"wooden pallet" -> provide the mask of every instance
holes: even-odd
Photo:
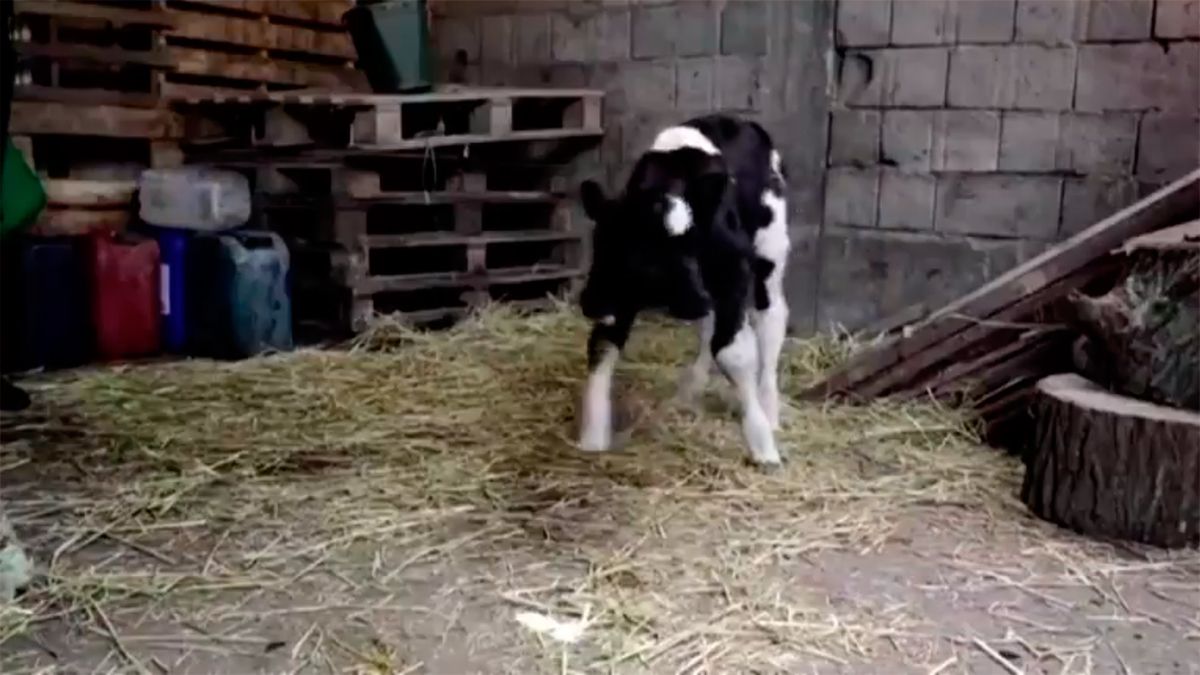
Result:
[[[151,4],[140,10],[130,3],[122,6],[73,2],[34,2],[23,0],[16,4],[15,48],[18,56],[15,97],[22,100],[57,101],[71,103],[153,107],[159,103],[159,85],[163,73],[174,68],[171,59],[163,49],[161,33],[172,25],[171,18]]]
[[[324,29],[334,29],[343,28],[341,16],[355,5],[353,0],[166,0],[166,4],[170,9],[181,12],[204,13],[240,18],[268,20],[272,23]]]
[[[260,147],[310,146],[349,147],[397,151],[504,141],[526,141],[602,136],[601,109],[603,91],[582,89],[496,89],[451,86],[427,93],[403,95],[300,93],[276,93],[179,98],[174,103],[184,117],[190,138],[209,141],[223,138]]]
[[[349,36],[342,28],[324,29],[301,27],[273,22],[266,17],[251,18],[177,10],[171,13],[181,20],[167,37],[167,44],[187,46],[205,46],[217,49],[244,48],[279,53],[285,58],[315,57],[319,59],[337,59],[344,62],[357,60],[357,52]]]
[[[325,247],[326,266],[317,268],[315,282],[329,282],[350,292],[350,330],[360,330],[373,312],[395,307],[404,312],[434,312],[464,309],[529,288],[561,291],[570,287],[581,276],[585,242],[581,231],[573,227],[561,180],[551,179],[550,189],[490,190],[486,173],[455,174],[431,191],[411,190],[419,175],[397,171],[402,183],[380,181],[393,174],[352,168],[308,169],[307,173],[328,171],[328,178],[288,175],[288,169],[260,168],[254,178],[262,226],[278,232],[290,241],[304,241]]]
[[[321,61],[312,59],[296,60],[296,55],[282,52],[255,51],[205,48],[190,43],[186,46],[168,46],[167,50],[174,68],[166,79],[169,84],[193,86],[168,88],[163,95],[169,99],[206,95],[210,89],[197,88],[196,85],[227,90],[240,90],[264,92],[282,89],[297,89],[314,87],[329,91],[356,92],[368,88],[364,74],[354,68],[349,60]]]

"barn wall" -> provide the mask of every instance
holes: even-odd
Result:
[[[614,189],[657,129],[693,114],[715,110],[737,111],[763,122],[780,143],[792,172],[792,231],[797,243],[788,284],[795,328],[859,327],[920,302],[934,308],[1198,164],[1200,143],[1200,0],[824,0],[783,2],[744,0],[434,0],[434,38],[448,79],[498,85],[592,86],[605,89],[607,135],[601,147],[583,160],[580,174],[601,177]],[[459,49],[468,55],[465,69],[451,65]]]
[[[841,58],[831,110],[820,299],[820,323],[840,322],[853,327],[922,300],[935,307],[1056,241],[1063,239],[1200,163],[1200,0],[839,0],[834,37]]]

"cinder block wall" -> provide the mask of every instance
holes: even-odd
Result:
[[[1200,163],[1200,0],[838,0],[834,39],[841,60],[831,107],[819,313],[821,323],[838,322],[855,326],[921,301],[933,307],[1094,222]]]
[[[591,86],[605,89],[607,137],[580,165],[581,174],[603,178],[612,189],[620,186],[630,164],[659,128],[698,113],[724,109],[758,119],[774,134],[791,169],[792,228],[796,246],[788,287],[795,328],[802,332],[835,324],[857,328],[920,303],[932,309],[1200,163],[1200,0],[457,0],[433,0],[434,34],[444,73],[456,81],[501,85]],[[458,49],[467,55],[466,68],[452,66]]]

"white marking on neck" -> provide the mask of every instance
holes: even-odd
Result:
[[[765,190],[761,196],[761,202],[771,213],[772,217],[770,222],[764,227],[755,232],[754,245],[756,253],[760,256],[772,262],[777,266],[781,266],[786,262],[790,249],[790,241],[787,221],[786,200],[780,195],[770,190]]]
[[[776,177],[782,179],[782,159],[780,153],[776,150],[773,149],[770,154],[770,168]]]
[[[669,234],[673,236],[679,236],[687,232],[693,226],[693,215],[689,204],[681,197],[674,195],[666,195],[667,207],[664,217],[664,224]]]
[[[653,141],[650,151],[667,152],[688,148],[699,150],[714,157],[722,154],[713,142],[696,128],[687,126],[676,126],[661,130]]]

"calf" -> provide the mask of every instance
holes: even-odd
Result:
[[[790,245],[787,229],[784,168],[768,133],[757,123],[711,114],[662,130],[634,167],[623,194],[611,200],[593,180],[580,186],[584,210],[594,222],[592,265],[580,299],[582,313],[594,322],[588,344],[589,374],[584,392],[580,445],[586,451],[608,450],[612,442],[611,384],[616,363],[639,310],[664,307],[672,317],[697,323],[700,336],[700,354],[682,373],[678,397],[689,402],[705,387],[713,361],[734,386],[741,405],[742,429],[751,459],[766,468],[778,467],[781,458],[773,435],[779,424],[778,364],[789,314],[781,284]]]

